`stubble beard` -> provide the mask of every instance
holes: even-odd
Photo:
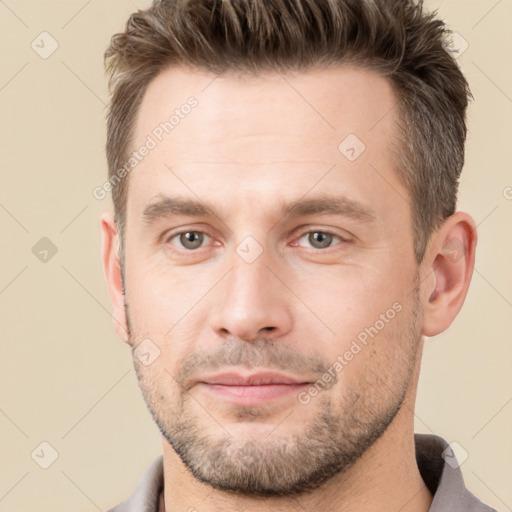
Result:
[[[348,470],[383,434],[399,412],[410,385],[421,339],[419,293],[416,287],[412,307],[396,329],[402,351],[394,367],[378,367],[365,369],[342,395],[341,403],[333,403],[332,395],[327,390],[308,405],[296,404],[291,414],[283,421],[301,422],[302,407],[316,407],[318,412],[300,434],[280,435],[279,427],[263,440],[256,441],[233,436],[226,432],[216,437],[203,426],[211,420],[203,408],[198,406],[187,391],[180,390],[171,399],[166,389],[177,384],[179,379],[157,382],[151,378],[139,361],[134,358],[134,364],[142,393],[149,410],[161,433],[173,448],[185,466],[196,479],[216,489],[242,495],[260,497],[299,495],[313,491],[336,476]],[[238,350],[230,356],[230,363],[243,365],[254,361],[254,351],[250,358],[244,350]],[[239,419],[248,416],[257,417],[261,409],[238,407]],[[252,347],[272,347],[271,340],[258,344],[241,346]],[[265,352],[255,355],[265,362]],[[383,372],[390,372],[383,378]]]

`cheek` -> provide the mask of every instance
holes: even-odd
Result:
[[[396,398],[404,390],[413,369],[419,338],[418,326],[414,324],[414,320],[412,311],[394,302],[394,307],[388,308],[378,320],[367,324],[358,330],[357,334],[350,336],[342,342],[344,350],[338,350],[337,356],[332,358],[336,365],[338,384],[333,392],[340,404],[347,399],[346,393],[355,393],[363,398],[362,402],[371,409],[377,410],[390,400],[390,393]]]
[[[163,322],[170,328],[193,306],[197,288],[182,276],[172,274],[169,269],[164,270],[156,266],[152,266],[146,261],[138,261],[133,257],[133,263],[129,270],[126,283],[126,290],[130,313],[133,318],[137,319],[138,325],[146,325],[153,329],[160,327]]]
[[[314,318],[313,313],[331,329],[331,335],[347,340],[357,335],[361,330],[374,324],[384,314],[403,296],[398,279],[393,276],[389,277],[389,273],[369,268],[341,268],[333,271],[309,278],[297,277],[295,290],[297,295],[309,308],[302,306],[305,316]],[[394,316],[392,310],[389,315]]]
[[[170,273],[156,272],[144,268],[139,272],[133,272],[130,277],[131,281],[127,288],[128,309],[132,337],[135,347],[147,339],[154,343],[160,353],[158,359],[148,367],[140,366],[141,375],[150,375],[155,378],[167,380],[172,378],[176,371],[175,364],[193,350],[198,340],[200,327],[205,321],[197,316],[203,311],[200,304],[206,304],[205,300],[201,301],[205,294],[204,285],[194,287],[188,280],[180,278],[173,278]]]
[[[409,358],[407,349],[403,345],[403,336],[409,331],[410,313],[406,312],[406,301],[410,302],[409,287],[404,285],[404,276],[400,279],[385,272],[380,272],[374,269],[357,269],[357,272],[351,272],[347,269],[320,281],[310,280],[301,291],[310,310],[302,308],[303,313],[299,316],[301,324],[297,326],[298,331],[313,332],[318,341],[313,344],[318,354],[329,366],[340,381],[351,382],[370,378],[369,371],[381,372],[402,363]],[[326,283],[319,287],[318,282]],[[346,388],[343,384],[338,389]]]
[[[142,393],[151,411],[162,421],[165,417],[167,422],[175,416],[180,409],[182,404],[183,396],[180,392],[180,389],[173,377],[172,369],[170,370],[164,358],[160,357],[150,365],[146,366],[137,361],[137,376]]]

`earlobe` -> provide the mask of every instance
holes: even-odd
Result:
[[[426,260],[426,272],[432,275],[424,281],[425,295],[430,298],[424,306],[423,334],[430,337],[441,333],[449,327],[459,312],[465,300],[473,272],[477,237],[475,223],[469,215],[463,212],[457,212],[446,220],[442,227],[433,236]]]
[[[101,217],[101,224],[102,242],[101,247],[102,255],[102,263],[104,276],[112,303],[112,319],[115,330],[118,336],[125,342],[129,343],[129,336],[126,319],[125,306],[125,299],[119,257],[119,250],[118,239],[115,220],[112,212],[104,212]]]

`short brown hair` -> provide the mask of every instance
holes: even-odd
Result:
[[[408,192],[411,206],[415,256],[418,264],[422,261],[430,236],[456,208],[458,181],[463,165],[466,134],[466,110],[471,93],[467,82],[447,47],[449,31],[441,20],[436,19],[437,12],[425,13],[421,4],[410,0],[155,0],[151,8],[131,14],[124,32],[113,35],[105,60],[112,96],[108,115],[106,152],[110,179],[114,179],[117,171],[126,161],[131,143],[138,109],[149,82],[166,67],[180,64],[199,68],[217,74],[226,72],[253,73],[264,71],[306,70],[318,67],[348,64],[375,70],[390,80],[398,99],[398,149],[395,153],[397,175]],[[128,181],[125,177],[112,188],[116,223],[119,234],[121,257],[123,261],[123,239]]]

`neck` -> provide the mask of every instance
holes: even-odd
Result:
[[[164,438],[164,493],[165,507],[160,507],[166,512],[190,511],[211,512],[225,512],[242,510],[283,512],[301,510],[329,510],[335,512],[366,512],[375,511],[428,512],[432,501],[432,495],[423,482],[416,462],[413,424],[415,395],[420,363],[421,351],[420,347],[418,359],[410,387],[400,410],[393,421],[379,439],[367,450],[361,458],[345,471],[337,475],[318,489],[303,495],[279,497],[259,497],[240,495],[217,490],[195,479],[184,465],[169,443]]]

